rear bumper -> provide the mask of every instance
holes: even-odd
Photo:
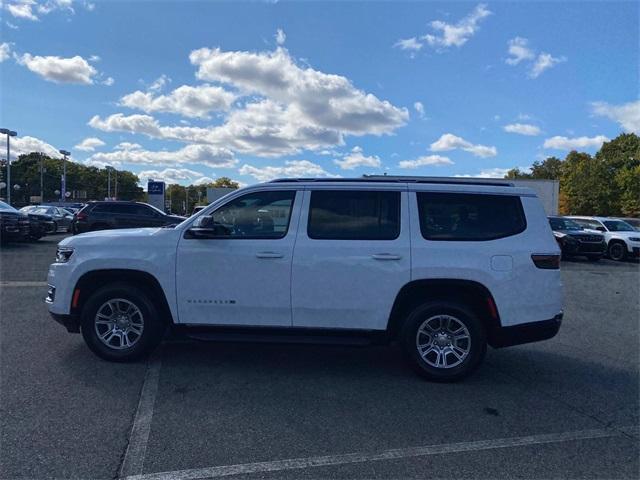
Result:
[[[562,322],[563,314],[561,311],[551,319],[540,321],[505,327],[499,327],[490,335],[489,344],[495,348],[499,348],[545,340],[552,338],[558,333]]]

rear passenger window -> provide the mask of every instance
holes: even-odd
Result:
[[[520,233],[526,229],[526,221],[519,196],[473,194],[451,193],[417,192],[417,198],[421,232],[423,237],[428,240],[461,241],[488,240],[502,238]]]
[[[391,240],[398,237],[400,230],[400,192],[388,191],[374,191],[320,190],[311,192],[309,218],[307,231],[309,238],[331,240]]]

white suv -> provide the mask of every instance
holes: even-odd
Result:
[[[175,227],[91,232],[62,240],[48,275],[49,290],[47,300],[52,317],[73,332],[81,332],[90,349],[106,360],[123,361],[141,357],[157,347],[169,326],[173,332],[222,341],[326,342],[330,343],[399,342],[416,370],[430,379],[444,381],[460,379],[477,367],[485,355],[486,345],[501,347],[552,338],[558,331],[562,317],[562,296],[559,266],[560,252],[540,202],[532,190],[490,181],[389,178],[377,179],[283,179],[234,191]]]
[[[612,260],[621,261],[628,257],[636,257],[640,256],[640,233],[634,227],[622,220],[614,218],[604,217],[570,216],[566,217],[573,220],[585,229],[594,230],[603,233],[607,244],[607,254]]]

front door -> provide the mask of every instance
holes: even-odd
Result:
[[[291,326],[291,265],[302,194],[292,190],[269,189],[236,196],[206,215],[200,215],[191,226],[215,225],[217,233],[213,238],[182,238],[178,244],[176,276],[179,323],[190,324],[258,326]]]

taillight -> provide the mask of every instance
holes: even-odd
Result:
[[[540,254],[532,254],[531,257],[536,267],[542,269],[560,269],[560,255]]]
[[[76,215],[76,220],[87,220],[88,216],[87,214],[82,212],[78,212]]]

